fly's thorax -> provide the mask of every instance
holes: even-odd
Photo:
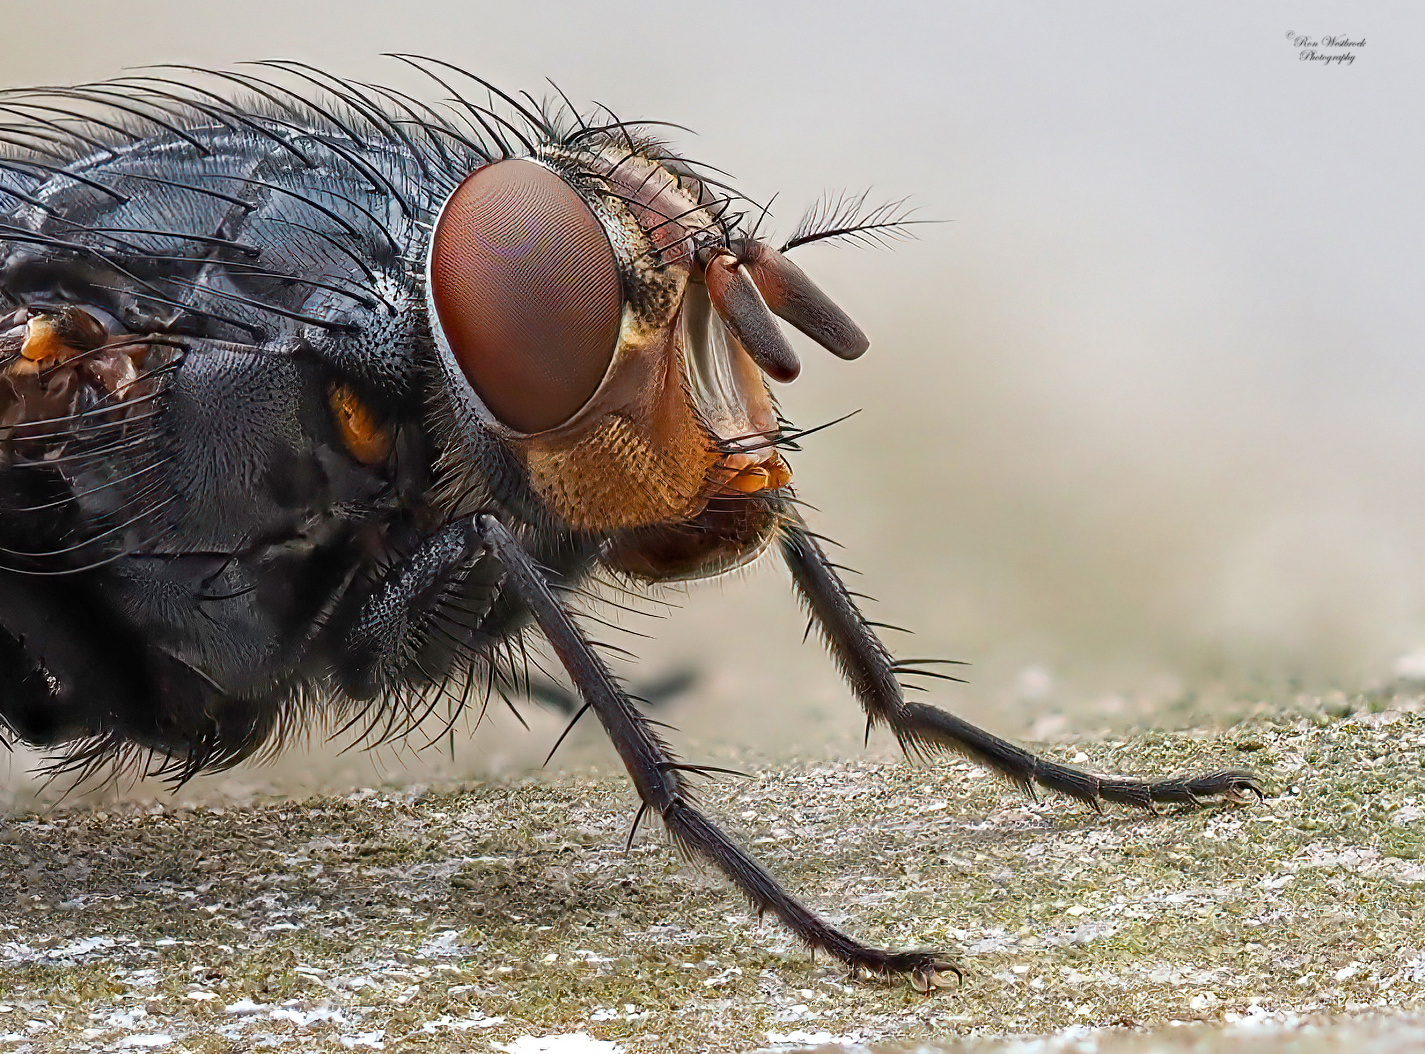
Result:
[[[708,310],[696,254],[704,243],[726,244],[729,236],[702,198],[702,186],[644,154],[611,145],[595,150],[554,149],[538,158],[496,162],[471,176],[445,205],[435,227],[428,270],[429,307],[457,443],[472,432],[498,439],[524,466],[530,487],[553,515],[570,527],[594,533],[693,520],[715,493],[779,487],[789,475],[765,437],[760,451],[733,449],[750,435],[776,432],[777,418],[764,381],[745,351]],[[606,290],[616,283],[616,312]],[[745,473],[767,463],[770,471]],[[452,265],[451,253],[468,254]]]

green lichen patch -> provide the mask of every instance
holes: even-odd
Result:
[[[1353,1035],[1362,1052],[1420,1033],[1407,1015],[1425,1014],[1425,844],[1425,723],[1411,699],[1268,716],[1224,730],[1076,741],[1050,748],[1055,757],[1097,769],[1154,775],[1230,764],[1257,768],[1272,792],[1263,804],[1096,815],[1068,801],[1032,802],[958,759],[921,767],[897,760],[741,762],[753,777],[708,784],[704,805],[814,908],[866,941],[947,948],[966,968],[964,984],[926,999],[903,983],[850,983],[836,964],[812,959],[774,923],[759,924],[719,876],[689,864],[649,828],[624,852],[635,803],[624,778],[592,774],[411,792],[402,789],[214,808],[68,806],[11,818],[0,837],[0,867],[13,899],[0,921],[0,1041],[7,1050],[494,1050],[527,1037],[585,1035],[628,1051],[840,1048],[992,1050],[1040,1036],[1038,1049],[1187,1050],[1242,1043],[1241,1049],[1325,1050],[1323,1036]]]

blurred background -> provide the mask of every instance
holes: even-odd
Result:
[[[1425,119],[1425,10],[1389,3],[792,3],[384,3],[0,2],[4,83],[77,83],[157,61],[218,68],[261,57],[301,58],[342,74],[438,94],[380,51],[411,50],[463,64],[509,89],[544,93],[548,76],[574,99],[695,128],[676,142],[774,205],[775,228],[784,234],[822,193],[871,188],[873,199],[909,198],[929,224],[890,250],[808,246],[796,258],[873,336],[871,353],[847,364],[805,345],[803,378],[780,392],[790,417],[807,427],[861,408],[861,414],[811,439],[793,466],[817,528],[844,543],[881,620],[916,629],[897,651],[967,660],[968,685],[936,688],[933,699],[1008,735],[1043,737],[1100,727],[1229,720],[1256,701],[1425,676],[1425,263]],[[642,656],[634,680],[695,667],[699,684],[668,711],[691,752],[838,750],[860,740],[858,711],[804,627],[784,571],[766,561],[750,572],[682,592],[670,619],[629,622],[658,639],[618,641]],[[540,760],[562,722],[537,713],[530,736],[501,714],[452,760],[414,760],[443,772],[516,771]],[[1350,65],[1304,61],[1290,34],[1365,39]],[[554,763],[608,762],[592,721]],[[337,762],[397,775],[410,760],[392,753]]]

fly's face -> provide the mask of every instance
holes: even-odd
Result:
[[[648,536],[620,537],[607,557],[615,566],[652,578],[709,573],[757,551],[770,533],[774,494],[792,478],[775,445],[780,424],[765,378],[791,381],[800,367],[774,316],[779,315],[845,358],[865,351],[865,336],[778,251],[743,235],[725,217],[730,200],[651,146],[612,140],[547,149],[535,158],[502,160],[475,171],[447,200],[434,227],[428,264],[429,312],[446,377],[446,395],[463,432],[493,433],[518,455],[534,491],[564,524],[596,534],[660,529],[659,558],[650,557]],[[704,535],[703,552],[671,556],[667,533],[681,525]]]

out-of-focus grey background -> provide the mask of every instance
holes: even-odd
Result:
[[[873,335],[872,352],[850,365],[805,346],[803,378],[781,392],[791,417],[809,426],[861,407],[862,414],[812,439],[793,465],[819,528],[845,543],[882,620],[917,629],[900,653],[968,659],[970,684],[934,690],[935,699],[1010,735],[1179,718],[1218,698],[1425,674],[1425,318],[1425,198],[1419,186],[1425,166],[1425,12],[1410,4],[1274,3],[713,3],[309,2],[48,2],[0,3],[3,83],[72,83],[163,60],[216,68],[259,57],[301,58],[355,78],[420,83],[381,51],[418,51],[466,65],[508,88],[543,93],[550,76],[574,99],[689,125],[698,136],[676,136],[692,156],[731,171],[752,197],[776,196],[775,223],[784,233],[823,191],[867,189],[886,199],[907,195],[934,224],[891,251],[809,246],[797,258]],[[671,719],[701,746],[764,744],[771,750],[849,740],[859,721],[829,662],[801,639],[802,622],[782,571],[764,563],[752,573],[691,589],[669,621],[632,624],[659,639],[633,642],[648,677],[691,663],[704,679]],[[536,716],[535,736],[482,735],[456,766],[517,767],[540,756],[559,722]],[[1365,39],[1350,65],[1302,61],[1290,33]]]

